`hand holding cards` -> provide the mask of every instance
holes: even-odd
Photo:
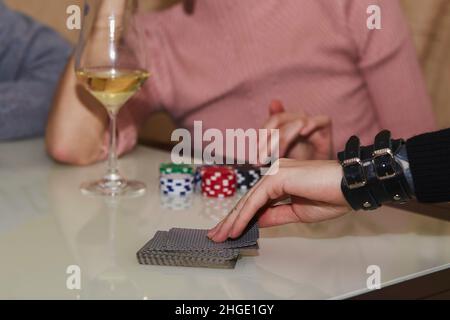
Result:
[[[137,258],[140,264],[160,265],[169,266],[204,267],[211,268],[233,268],[241,254],[250,250],[257,250],[258,246],[257,241],[259,237],[259,230],[257,224],[253,223],[247,229],[240,238],[233,240],[229,239],[222,243],[216,243],[210,240],[207,236],[208,230],[174,228],[169,231],[158,231],[152,239],[141,249],[137,253]]]

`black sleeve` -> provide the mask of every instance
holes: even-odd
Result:
[[[421,202],[429,203],[450,202],[450,129],[445,130],[423,134],[412,138],[407,141],[406,145],[410,167],[414,183],[417,200]]]

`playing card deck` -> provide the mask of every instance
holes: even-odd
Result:
[[[240,238],[233,240],[228,240],[222,243],[216,243],[207,238],[207,230],[174,228],[169,231],[158,231],[152,239],[141,249],[137,253],[137,258],[140,264],[171,266],[200,267],[215,268],[234,268],[238,259],[241,254],[248,254],[258,249],[257,241],[259,237],[259,231],[256,223],[252,223],[243,234]]]

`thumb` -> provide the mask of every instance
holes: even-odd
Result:
[[[269,107],[269,112],[271,116],[277,114],[285,112],[285,109],[281,101],[279,100],[272,100]]]

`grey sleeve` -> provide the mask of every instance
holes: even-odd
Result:
[[[47,116],[58,80],[70,54],[71,49],[68,43],[60,37],[57,33],[25,16],[7,9],[0,0],[0,140],[7,140],[24,138],[42,135],[45,130]]]

